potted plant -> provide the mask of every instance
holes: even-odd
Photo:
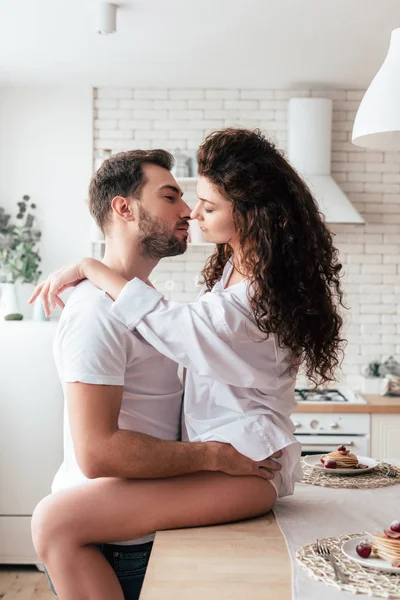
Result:
[[[24,195],[22,201],[18,202],[18,212],[16,218],[24,222],[20,225],[11,223],[11,215],[7,214],[4,209],[0,207],[0,274],[3,285],[2,304],[4,308],[4,319],[9,320],[20,320],[24,317],[19,311],[16,289],[16,282],[36,284],[41,274],[39,267],[41,260],[37,247],[41,237],[41,232],[33,226],[35,217],[31,212],[37,208],[28,195]]]

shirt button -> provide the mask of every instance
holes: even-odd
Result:
[[[119,552],[113,552],[113,556],[116,557],[118,557],[119,556]]]

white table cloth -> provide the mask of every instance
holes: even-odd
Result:
[[[388,526],[392,521],[400,519],[400,484],[374,489],[337,489],[297,483],[294,495],[277,501],[274,513],[287,544],[292,564],[292,580],[293,600],[340,600],[355,597],[351,593],[338,590],[324,583],[315,580],[309,576],[304,568],[297,563],[295,555],[301,546],[311,543],[320,538],[365,531],[376,531]],[[387,459],[393,464],[400,466],[400,461]],[[358,595],[359,598],[372,598],[365,595]]]

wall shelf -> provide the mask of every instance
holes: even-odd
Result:
[[[188,242],[188,247],[191,246],[210,247],[214,247],[215,245],[215,243],[207,242]],[[103,245],[105,244],[105,240],[91,240],[91,243],[94,244],[98,244]]]

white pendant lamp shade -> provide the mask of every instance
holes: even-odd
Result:
[[[381,150],[400,150],[400,27],[392,31],[390,44],[388,53],[382,66],[371,83],[364,96],[357,113],[353,128],[352,141],[355,145],[367,148]]]

